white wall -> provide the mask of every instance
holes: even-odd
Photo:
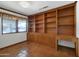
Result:
[[[76,37],[79,38],[79,1],[77,1],[76,12],[76,20],[77,18],[76,23],[77,23],[76,26]]]
[[[0,48],[6,47],[14,44],[17,43],[24,41],[28,40],[27,39],[26,32],[24,33],[18,33],[8,34],[0,35]]]
[[[23,33],[4,34],[2,35],[2,33],[1,33],[1,28],[3,28],[0,26],[0,48],[6,47],[20,42],[22,42],[27,40],[27,35],[26,35],[27,33],[26,32],[24,33],[24,32]],[[1,20],[0,20],[0,25],[1,25]],[[28,27],[26,28],[28,32]],[[28,26],[28,22],[27,22],[27,26]],[[1,19],[1,18],[0,18]]]

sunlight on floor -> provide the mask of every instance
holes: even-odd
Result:
[[[29,54],[28,53],[26,49],[24,49],[20,50],[20,51],[17,55],[16,57],[25,57]]]

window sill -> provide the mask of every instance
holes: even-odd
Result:
[[[6,33],[1,34],[3,35],[7,34],[5,35],[9,34],[13,34],[20,33],[28,32],[26,31],[21,31],[23,32],[18,32]]]

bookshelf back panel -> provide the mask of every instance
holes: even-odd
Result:
[[[42,20],[43,18],[43,14],[39,14],[41,15],[35,15],[35,20]]]
[[[54,12],[50,12],[46,13],[46,17],[48,18],[56,16],[56,11],[52,11]]]
[[[51,22],[56,22],[56,17],[52,17],[54,18],[48,18],[47,17],[46,22],[50,23]]]
[[[66,8],[58,10],[58,13],[59,17],[66,16],[74,15],[74,7],[70,7]]]
[[[44,26],[43,14],[39,14],[41,15],[36,15],[35,18],[35,25],[36,29],[35,27],[36,32],[44,32],[44,28],[43,30]]]
[[[47,28],[56,28],[56,23],[51,24],[53,23],[47,23]]]
[[[58,10],[58,34],[64,35],[62,34],[67,35],[74,35],[74,27],[75,29],[74,24],[74,7],[72,6],[70,7]]]
[[[60,26],[58,30],[58,34],[61,35],[65,34],[64,35],[66,34],[67,35],[73,35],[74,33],[73,34],[74,29],[72,25],[72,27],[70,26]]]
[[[46,17],[45,15],[46,19],[45,20],[46,22],[46,30],[47,28],[46,33],[52,33],[56,32],[56,11],[53,11],[51,12],[46,13]]]
[[[28,21],[29,23],[28,27],[29,25],[29,32],[33,32],[34,30],[34,16],[30,16]]]
[[[60,17],[58,21],[58,24],[61,25],[74,25],[74,17],[73,16],[70,16],[66,17]]]
[[[47,28],[46,30],[48,31],[45,33],[51,33],[56,34],[56,28]]]

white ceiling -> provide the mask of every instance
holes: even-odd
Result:
[[[68,3],[73,3],[75,1],[28,1],[31,5],[31,6],[27,8],[23,8],[19,3],[21,1],[0,1],[0,7],[10,10],[20,13],[26,15],[30,15],[34,14],[48,10],[54,8],[59,7],[63,5],[70,4]],[[40,9],[46,6],[48,6],[48,7],[44,9]]]

